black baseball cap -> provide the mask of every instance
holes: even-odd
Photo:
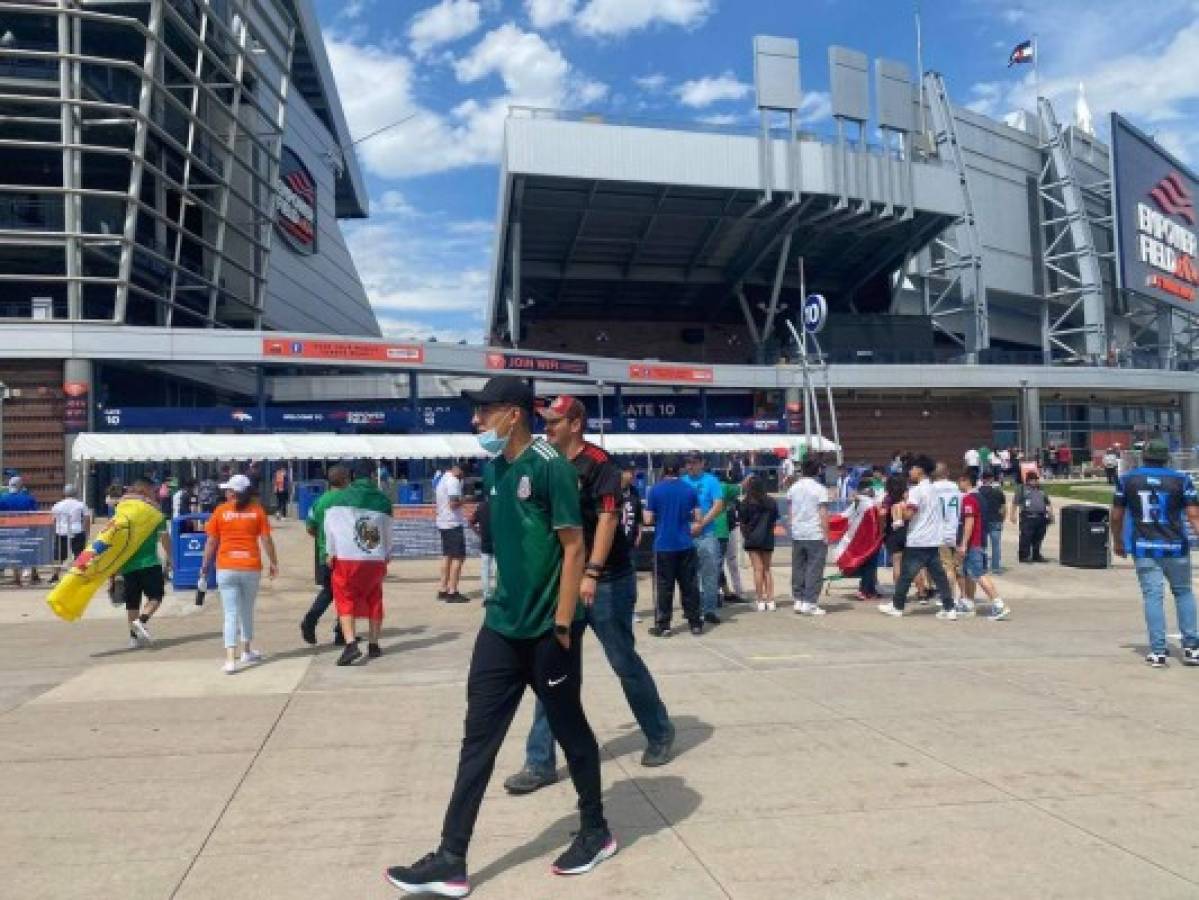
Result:
[[[515,376],[496,376],[489,379],[481,390],[463,390],[462,396],[475,405],[504,404],[524,408],[531,416],[535,407],[535,394],[533,388],[525,379]]]

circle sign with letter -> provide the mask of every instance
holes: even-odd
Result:
[[[806,332],[814,334],[819,333],[826,323],[828,310],[825,298],[819,294],[811,294],[806,297],[802,306],[802,317],[803,327]]]

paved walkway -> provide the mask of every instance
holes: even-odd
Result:
[[[848,598],[849,583],[838,584],[821,620],[737,608],[709,635],[640,643],[678,727],[678,757],[669,767],[646,771],[637,763],[644,744],[593,637],[587,639],[585,704],[603,747],[607,811],[623,850],[594,873],[564,885],[548,868],[576,824],[569,781],[522,799],[505,796],[500,779],[519,766],[532,703],[526,702],[505,746],[481,816],[469,863],[477,897],[714,898],[1199,897],[1199,844],[1194,819],[1199,671],[1143,666],[1143,624],[1131,568],[1123,561],[1109,572],[1021,565],[1002,580],[1013,620],[936,622],[929,607],[896,621]],[[390,898],[381,870],[434,848],[454,769],[464,707],[464,675],[480,607],[436,604],[434,563],[400,565],[388,587],[384,658],[350,669],[335,668],[333,647],[301,645],[296,624],[310,597],[310,551],[298,523],[278,530],[287,573],[260,598],[260,632],[268,663],[232,677],[220,673],[220,608],[215,596],[200,610],[180,595],[153,624],[154,646],[127,652],[120,613],[99,597],[82,623],[52,620],[34,591],[0,591],[0,895],[17,898]]]

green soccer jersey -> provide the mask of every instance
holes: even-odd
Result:
[[[330,489],[321,493],[311,505],[306,521],[307,526],[315,529],[315,546],[318,563],[323,564],[327,563],[324,527],[324,516],[328,508],[335,503],[345,489]]]
[[[563,552],[556,530],[582,527],[577,473],[573,465],[546,441],[538,437],[511,463],[501,455],[491,462],[485,471],[484,486],[488,496],[498,578],[496,592],[486,608],[485,626],[511,639],[539,638],[553,627],[563,563]],[[584,617],[581,603],[576,608],[576,620]]]
[[[741,490],[739,484],[727,483],[722,483],[722,497],[724,508],[721,513],[713,522],[714,533],[718,540],[727,540],[730,534],[729,513],[740,497]]]
[[[135,552],[121,567],[120,574],[125,574],[157,566],[161,564],[158,552],[158,547],[160,536],[166,529],[167,523],[165,519],[160,521],[156,528],[144,541]]]

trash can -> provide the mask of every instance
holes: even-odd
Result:
[[[1080,568],[1107,568],[1109,564],[1110,534],[1109,510],[1104,507],[1076,504],[1063,507],[1060,516],[1060,551],[1059,556],[1061,565]]]
[[[176,591],[193,589],[197,586],[207,540],[205,525],[209,518],[208,513],[180,515],[171,520],[170,530],[172,553],[172,586]]]
[[[422,485],[418,482],[402,483],[399,487],[398,498],[400,505],[419,505],[423,503],[423,492]]]
[[[327,481],[320,480],[296,482],[296,501],[297,513],[300,520],[306,520],[310,510],[317,497],[326,491],[328,486]]]

